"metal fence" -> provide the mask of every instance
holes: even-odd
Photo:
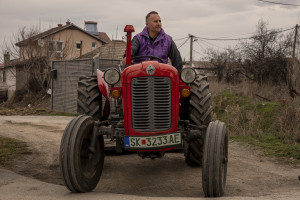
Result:
[[[83,76],[87,76],[96,75],[96,69],[99,69],[103,71],[111,67],[117,67],[121,60],[102,59],[96,58],[94,59],[75,60],[61,61],[53,61],[51,69],[51,81],[52,79],[51,88],[51,111],[61,112],[75,114],[77,113],[77,93],[78,83],[79,77]]]

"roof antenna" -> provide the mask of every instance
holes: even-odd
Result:
[[[41,17],[39,15],[39,34],[41,31]]]
[[[116,39],[114,40],[117,40],[118,32],[118,27],[117,25],[116,32]]]

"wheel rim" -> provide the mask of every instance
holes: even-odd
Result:
[[[96,142],[95,148],[95,152],[92,152],[89,148],[89,147],[91,143],[91,135],[93,134],[87,134],[83,139],[80,152],[80,163],[82,171],[82,173],[86,178],[90,179],[94,177],[97,172],[99,161],[100,163],[100,157],[95,155],[99,155],[100,152],[98,143]]]

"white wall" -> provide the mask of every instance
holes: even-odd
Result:
[[[3,72],[5,69],[6,77],[6,81],[5,81],[8,87],[8,100],[9,100],[14,96],[16,89],[16,68],[14,67],[6,67],[8,68],[1,69],[0,72],[1,75],[0,76],[1,77],[0,82],[4,81],[3,80]]]

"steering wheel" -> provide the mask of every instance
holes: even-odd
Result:
[[[150,60],[156,59],[159,60],[160,63],[164,63],[162,59],[158,57],[149,55],[144,55],[140,56],[136,56],[131,58],[131,60],[133,60],[141,58],[146,58],[144,57],[149,58],[150,58]]]

